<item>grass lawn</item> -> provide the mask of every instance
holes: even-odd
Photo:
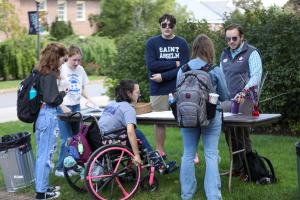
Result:
[[[300,140],[298,137],[282,136],[259,135],[252,135],[254,149],[271,160],[275,169],[276,174],[279,180],[276,184],[262,186],[251,183],[242,183],[237,178],[233,178],[232,187],[232,193],[229,193],[227,189],[228,177],[222,176],[222,193],[223,199],[244,200],[262,200],[266,199],[279,200],[290,200],[299,199],[298,193],[297,174],[297,168],[295,148],[295,143]],[[180,199],[180,194],[179,171],[172,174],[161,176],[157,176],[159,180],[159,189],[154,192],[150,192],[138,191],[134,196],[135,200],[161,199],[166,200]],[[178,128],[167,128],[167,134],[166,147],[169,159],[175,159],[179,164],[182,151],[182,144],[180,132]],[[73,200],[92,199],[88,194],[78,194],[68,186],[64,179],[58,178],[51,174],[50,183],[53,185],[62,185],[61,196],[60,200]],[[203,184],[205,165],[203,158],[203,145],[200,143],[198,151],[200,154],[200,164],[196,169],[198,185],[197,192],[194,199],[205,199]],[[19,122],[1,123],[0,125],[1,135],[23,131],[27,131],[32,132],[32,125]],[[224,134],[222,134],[219,147],[221,159],[220,165],[220,169],[226,170],[229,166],[228,148],[226,144]],[[154,144],[153,130],[152,126],[140,126],[141,130],[145,133],[152,144]],[[32,186],[20,192],[26,193],[30,196],[34,196],[34,187]],[[0,188],[5,188],[2,172],[0,178]],[[32,141],[33,148],[35,146],[35,140],[33,134]]]
[[[5,89],[18,88],[19,84],[21,81],[19,80],[12,80],[8,81],[0,81],[0,90]]]

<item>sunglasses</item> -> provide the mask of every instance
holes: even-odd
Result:
[[[168,26],[171,30],[172,29],[174,28],[174,24],[170,23],[162,23],[161,26],[163,28],[167,28]]]
[[[238,37],[236,36],[232,37],[225,37],[225,40],[228,42],[232,41],[231,40],[235,42],[238,40]]]

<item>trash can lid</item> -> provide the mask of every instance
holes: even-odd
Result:
[[[8,135],[5,135],[0,138],[0,151],[3,151],[8,149],[13,148],[20,146],[24,144],[30,143],[30,138],[31,134],[28,132],[21,132],[17,133]]]

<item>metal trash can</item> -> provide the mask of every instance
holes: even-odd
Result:
[[[14,192],[18,189],[31,185],[35,179],[35,163],[31,143],[31,137],[30,139],[31,134],[27,132],[22,132],[9,135],[5,135],[0,138],[0,164],[5,182],[7,192]]]
[[[297,167],[298,181],[298,187],[299,189],[298,190],[300,194],[300,142],[299,142],[295,144],[296,148],[297,160]]]

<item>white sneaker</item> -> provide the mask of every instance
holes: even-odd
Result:
[[[71,169],[69,170],[68,171],[68,175],[71,176],[77,175],[78,173],[72,169]]]
[[[64,177],[64,171],[59,170],[55,170],[55,176],[60,177]],[[69,170],[68,171],[68,175],[69,177],[79,174],[77,172],[71,169]]]
[[[47,192],[43,193],[37,193],[35,199],[38,200],[53,199],[58,198],[60,196],[60,192]]]
[[[61,170],[55,170],[55,176],[60,177],[64,177],[64,172]]]
[[[47,192],[51,193],[52,192],[59,192],[61,188],[60,186],[49,186],[47,190]]]

